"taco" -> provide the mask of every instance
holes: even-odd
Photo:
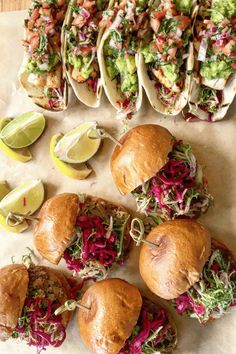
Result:
[[[201,0],[194,30],[194,47],[196,60],[194,68],[193,78],[191,86],[191,93],[189,105],[191,114],[203,120],[214,121],[222,119],[226,113],[235,96],[236,84],[236,29],[235,25],[236,21],[236,2],[228,0],[223,1],[217,0],[213,0],[203,1]]]
[[[61,31],[67,8],[67,0],[38,0],[33,1],[29,10],[29,15],[25,22],[25,33],[23,43],[25,50],[23,62],[19,74],[19,80],[22,86],[27,92],[29,97],[32,98],[33,102],[45,109],[53,111],[58,111],[66,109],[67,103],[67,86],[63,72],[63,68],[61,54]]]
[[[143,86],[150,102],[153,108],[160,113],[170,115],[177,115],[187,104],[191,78],[189,74],[193,65],[193,45],[191,41],[192,33],[192,26],[197,7],[195,5],[194,0],[182,1],[184,0],[156,0],[150,9],[149,14],[150,23],[149,28],[150,32],[143,42],[140,50],[139,65],[139,75]]]
[[[99,27],[99,23],[102,18],[102,13],[109,5],[109,0],[99,0],[95,1],[91,0],[71,0],[66,17],[63,33],[63,55],[66,67],[67,77],[78,99],[83,103],[91,107],[98,107],[100,104],[102,89],[100,74],[97,57],[97,48],[100,42],[103,31],[103,29]]]
[[[122,116],[129,116],[136,112],[140,109],[142,101],[142,87],[138,75],[137,68],[139,60],[137,50],[140,37],[147,29],[148,23],[147,18],[148,0],[124,0],[115,3],[112,9],[105,12],[103,17],[102,24],[105,24],[107,28],[102,38],[98,51],[98,59],[101,71],[102,83],[106,94],[110,102]]]

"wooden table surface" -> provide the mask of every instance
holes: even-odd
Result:
[[[31,1],[29,0],[0,0],[0,11],[8,11],[23,10],[28,8],[30,4]]]

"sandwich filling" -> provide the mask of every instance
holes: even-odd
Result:
[[[196,159],[189,144],[185,144],[181,141],[179,141],[174,144],[173,149],[168,155],[169,159],[162,169],[154,176],[142,185],[136,188],[132,193],[136,199],[138,210],[150,216],[154,216],[158,215],[162,218],[167,219],[174,219],[180,217],[196,218],[208,210],[208,208],[213,197],[208,193],[206,181],[202,174],[201,166],[197,164]]]
[[[95,93],[97,91],[100,75],[97,58],[97,44],[99,28],[99,23],[102,17],[102,11],[108,6],[108,1],[98,0],[99,1],[87,0],[75,0],[72,9],[72,19],[71,26],[66,28],[66,42],[67,44],[66,61],[70,68],[72,78],[79,83],[87,83],[89,89]]]
[[[236,305],[236,263],[231,254],[227,249],[213,244],[211,256],[204,267],[199,281],[192,286],[187,292],[181,295],[173,301],[176,311],[180,314],[185,314],[192,318],[197,318],[202,325],[210,319],[216,319],[222,317],[231,307]]]
[[[130,215],[120,207],[98,199],[94,199],[80,195],[79,210],[76,222],[75,232],[76,232],[74,239],[64,253],[64,258],[67,264],[67,268],[82,278],[98,278],[102,279],[106,277],[107,273],[114,264],[122,265],[125,258],[125,254],[129,246],[130,238],[127,232],[127,226]]]
[[[28,270],[29,276],[29,283],[28,290],[21,316],[18,320],[18,323],[12,335],[13,338],[18,338],[26,341],[29,345],[37,348],[37,353],[39,354],[49,346],[58,347],[62,344],[65,339],[66,335],[65,327],[61,316],[55,316],[54,312],[64,301],[65,293],[60,283],[50,279],[43,267],[35,266],[31,265]]]
[[[186,73],[186,60],[189,55],[188,51],[190,38],[192,34],[191,25],[191,15],[192,1],[185,1],[161,0],[157,6],[153,5],[151,8],[149,15],[150,19],[150,24],[152,31],[152,39],[146,42],[141,50],[144,60],[148,67],[148,72],[150,79],[156,82],[155,86],[157,91],[158,96],[164,105],[174,105],[175,102],[178,96],[184,88]]]
[[[143,303],[139,318],[137,323],[133,330],[131,335],[126,342],[124,346],[118,354],[144,354],[159,353],[159,352],[163,354],[167,353],[171,353],[176,345],[176,332],[173,327],[169,321],[168,315],[165,309],[145,298],[143,298]]]
[[[26,69],[30,74],[28,80],[34,87],[42,89],[44,97],[48,98],[48,103],[52,110],[60,107],[63,101],[63,95],[64,87],[62,70],[61,47],[61,29],[67,9],[67,0],[32,0],[32,6],[29,11],[29,17],[25,21],[26,38],[23,42],[27,55],[28,61]]]

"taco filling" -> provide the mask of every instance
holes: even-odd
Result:
[[[72,20],[71,25],[66,27],[65,32],[67,50],[66,51],[66,62],[69,67],[72,78],[79,83],[87,83],[88,86],[94,93],[97,92],[98,84],[100,77],[99,68],[97,58],[97,45],[99,30],[99,23],[102,18],[102,13],[108,6],[108,0],[100,0],[96,1],[90,0],[75,0],[72,6]]]
[[[131,335],[119,353],[120,354],[125,354],[158,353],[172,353],[172,352],[176,345],[176,332],[169,321],[168,315],[165,309],[145,298],[143,298],[143,303],[140,315],[137,323],[133,330]]]
[[[107,73],[111,80],[116,80],[117,84],[117,90],[120,91],[123,98],[117,101],[118,105],[120,106],[120,110],[128,114],[136,111],[136,103],[139,93],[139,87],[136,63],[135,57],[141,33],[143,35],[147,29],[148,24],[147,19],[148,0],[123,0],[125,1],[116,2],[112,9],[104,12],[101,24],[105,24],[109,28],[110,26],[110,33],[104,44],[103,50]]]
[[[157,91],[157,95],[165,106],[174,105],[178,96],[184,88],[186,73],[186,60],[189,55],[189,41],[192,34],[191,23],[191,13],[192,1],[187,1],[161,0],[157,6],[153,5],[150,10],[149,16],[150,18],[150,24],[152,31],[152,37],[150,41],[143,44],[141,51],[148,68],[148,74],[151,80],[156,82],[155,86]]]
[[[65,259],[68,269],[74,271],[74,273],[82,278],[105,278],[111,267],[115,265],[122,265],[129,247],[130,242],[130,238],[126,228],[130,217],[128,213],[119,207],[100,200],[93,200],[88,197],[84,198],[80,195],[79,211],[76,223],[76,233],[75,237],[70,245],[66,250],[63,257]]]
[[[229,308],[236,305],[236,263],[229,251],[225,248],[213,243],[211,256],[204,267],[199,281],[196,283],[185,293],[176,298],[173,302],[177,312],[180,314],[185,314],[192,318],[197,318],[200,323],[204,324],[210,319],[216,319],[221,317],[227,312]]]
[[[150,216],[154,216],[158,215],[165,219],[174,219],[180,217],[196,218],[207,211],[213,197],[208,193],[206,180],[202,175],[202,170],[200,165],[198,165],[195,157],[189,144],[184,144],[181,140],[175,143],[172,151],[168,155],[169,159],[162,169],[154,176],[140,186],[135,189],[132,193],[136,200],[138,211],[142,212]]]
[[[23,42],[27,56],[28,61],[26,69],[29,74],[28,81],[35,87],[41,89],[44,97],[48,98],[48,103],[51,109],[57,109],[63,104],[63,94],[64,88],[62,68],[61,57],[61,29],[67,8],[67,0],[33,0],[32,5],[29,11],[29,17],[25,21],[25,28],[26,32],[25,39]]]
[[[208,113],[208,120],[212,119],[213,114],[217,112],[224,105],[224,88],[230,78],[236,69],[236,29],[235,25],[236,17],[236,2],[225,0],[224,2],[218,0],[214,1],[202,1],[196,21],[195,28],[194,47],[198,54],[198,61],[196,62],[195,69],[199,74],[195,79],[200,88],[196,100],[195,105],[204,111]]]

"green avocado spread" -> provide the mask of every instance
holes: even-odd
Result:
[[[227,80],[234,70],[233,69],[230,62],[225,60],[217,60],[213,61],[207,61],[203,63],[202,63],[200,72],[201,76],[206,78],[210,80],[214,79],[218,79],[222,78]]]
[[[220,21],[225,18],[232,19],[230,18],[236,14],[236,0],[216,0],[214,3],[211,14],[211,18],[214,23],[216,23]]]

